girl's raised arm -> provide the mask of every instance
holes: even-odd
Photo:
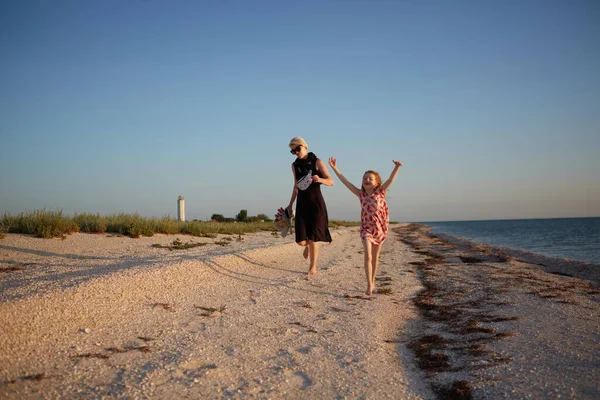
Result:
[[[354,194],[359,197],[360,195],[360,189],[359,189],[347,180],[337,167],[337,162],[335,158],[330,156],[329,160],[329,164],[342,183]]]
[[[381,186],[382,190],[387,190],[389,187],[393,182],[399,170],[402,165],[402,163],[398,161],[392,160],[395,165],[395,166],[390,176]]]

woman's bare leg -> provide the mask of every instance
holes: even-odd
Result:
[[[309,250],[310,260],[310,268],[308,274],[309,275],[315,275],[317,272],[316,266],[318,255],[318,243],[313,241],[308,241],[306,248],[310,249]],[[305,252],[306,254],[306,249]]]
[[[310,241],[301,241],[296,243],[299,244],[297,245],[304,247],[303,256],[306,259],[310,258],[309,257],[309,249],[308,242]]]
[[[373,294],[374,288],[373,283],[374,279],[372,275],[371,265],[372,261],[372,244],[366,237],[363,241],[364,255],[364,265],[367,283],[367,289],[365,294],[369,296]]]

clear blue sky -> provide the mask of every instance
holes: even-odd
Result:
[[[302,135],[319,158],[337,157],[341,171],[358,186],[364,170],[377,169],[385,179],[393,169],[392,158],[405,163],[389,192],[391,220],[408,221],[600,216],[600,2],[595,0],[383,1],[186,1],[174,0],[64,1],[0,0],[0,211],[15,214],[42,208],[61,209],[66,213],[139,213],[144,216],[176,216],[176,197],[185,196],[187,219],[208,219],[214,212],[232,217],[244,208],[250,215],[271,214],[289,201],[293,181],[287,144],[292,137]],[[337,180],[335,187],[322,187],[331,219],[359,220],[358,200]]]

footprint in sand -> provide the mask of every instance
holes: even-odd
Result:
[[[305,390],[309,388],[313,384],[313,380],[305,373],[300,371],[289,372],[290,376],[286,376],[286,380],[291,386],[296,388],[300,390]]]

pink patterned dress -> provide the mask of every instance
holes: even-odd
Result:
[[[361,212],[361,224],[360,235],[362,240],[367,239],[372,243],[376,245],[382,244],[386,239],[388,231],[389,219],[389,210],[385,199],[387,191],[377,187],[372,196],[361,190],[360,194]]]

